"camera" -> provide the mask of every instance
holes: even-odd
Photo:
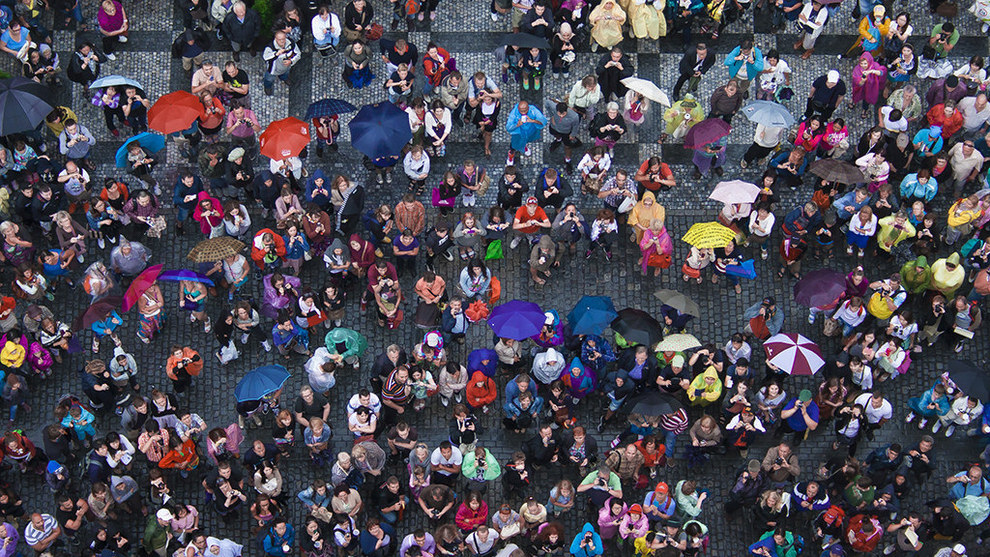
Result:
[[[780,457],[777,457],[775,461],[775,464],[779,465],[783,465],[784,463],[784,459]]]

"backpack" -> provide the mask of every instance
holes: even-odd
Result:
[[[842,508],[835,505],[832,505],[822,513],[822,519],[825,524],[835,527],[840,526],[844,521],[846,515]]]
[[[409,17],[413,16],[419,12],[421,7],[421,0],[404,0],[403,8],[408,18]]]

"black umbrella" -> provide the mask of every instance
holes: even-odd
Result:
[[[820,177],[826,181],[849,185],[854,184],[863,183],[867,181],[861,170],[854,165],[846,161],[837,159],[822,159],[809,164],[808,171]]]
[[[948,363],[949,378],[953,381],[960,391],[971,397],[984,402],[990,402],[990,389],[986,377],[986,372],[969,360],[953,360]]]
[[[32,130],[37,127],[54,108],[54,102],[51,90],[47,87],[30,79],[22,77],[16,77],[8,79],[0,80],[0,134],[3,136]]]
[[[651,347],[663,339],[662,327],[658,321],[644,311],[632,308],[626,308],[618,312],[618,316],[614,319],[610,325],[613,330],[620,335],[630,344],[641,344]]]
[[[112,312],[121,307],[123,299],[121,296],[109,296],[100,299],[95,302],[73,320],[71,327],[71,331],[79,331],[83,329],[88,328],[97,321],[101,321],[107,317]]]
[[[660,416],[674,413],[684,408],[683,404],[671,395],[653,390],[638,396],[632,403],[630,407],[630,413],[636,413],[647,416]]]
[[[550,49],[550,45],[546,38],[526,33],[512,33],[503,36],[500,44],[505,45],[510,45],[525,48],[531,48]]]

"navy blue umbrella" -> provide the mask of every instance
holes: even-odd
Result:
[[[236,385],[234,391],[236,402],[257,401],[279,390],[290,376],[289,372],[281,365],[270,365],[257,368],[245,374],[243,378]]]
[[[372,159],[376,159],[397,156],[412,137],[407,114],[392,104],[387,102],[364,105],[349,123],[352,144],[355,149]]]
[[[618,315],[610,297],[604,296],[592,296],[584,295],[567,316],[573,334],[578,335],[586,334],[599,335]]]
[[[355,111],[357,108],[348,102],[343,100],[327,98],[315,102],[308,106],[305,118],[310,119],[341,114]]]
[[[54,108],[55,104],[51,90],[46,86],[27,78],[20,77],[0,80],[0,135],[8,135],[32,130],[36,128]]]

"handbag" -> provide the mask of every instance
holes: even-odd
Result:
[[[227,345],[221,347],[218,352],[220,363],[225,364],[239,357],[239,353],[236,347],[236,344],[232,338]]]
[[[493,275],[490,282],[490,290],[489,305],[493,306],[497,303],[501,296],[501,283],[499,279]]]
[[[373,23],[366,29],[365,34],[365,38],[369,41],[375,41],[380,39],[384,33],[384,29],[382,25],[377,23]]]
[[[823,330],[823,334],[828,337],[834,337],[839,336],[842,330],[842,327],[838,320],[833,318],[829,318],[825,320]]]
[[[629,197],[625,197],[618,208],[618,212],[624,214],[630,212],[636,204],[636,199]]]

